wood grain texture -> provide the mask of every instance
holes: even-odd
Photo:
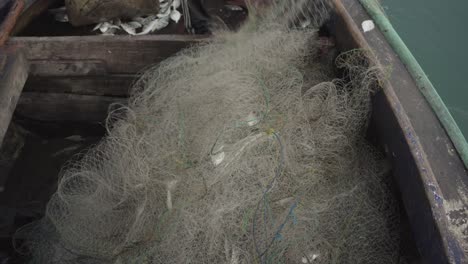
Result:
[[[43,60],[36,60],[31,62],[30,69],[30,76],[62,76],[66,77],[73,76],[100,76],[105,75],[107,71],[105,63],[99,60],[51,60],[47,61]]]
[[[45,67],[49,64],[55,64],[59,61],[100,61],[109,74],[135,74],[154,64],[158,63],[181,50],[195,43],[202,41],[206,37],[182,35],[150,35],[148,36],[96,36],[74,37],[11,37],[7,44],[9,46],[24,48],[26,56],[30,60],[32,64],[40,63]]]
[[[9,126],[11,119],[27,78],[28,74],[28,64],[24,54],[20,51],[0,49],[0,146]]]
[[[103,122],[106,118],[109,111],[109,107],[113,104],[126,104],[127,100],[123,98],[104,96],[78,95],[74,94],[54,93],[44,93],[24,92],[21,96],[16,109],[16,115],[34,120],[47,121],[67,121],[91,123],[96,123]]]
[[[24,92],[57,93],[68,93],[82,95],[112,96],[117,97],[126,97],[129,95],[129,91],[133,83],[137,77],[133,75],[103,75],[99,76],[77,76],[63,77],[59,76],[53,77],[46,77],[30,76],[25,85]]]
[[[361,32],[361,22],[371,19],[358,0],[335,0],[338,17],[334,28],[338,46],[344,50],[359,48],[373,51],[374,64],[385,69],[391,69],[381,91],[375,96],[373,106],[373,125],[379,138],[379,142],[385,149],[392,164],[395,178],[398,184],[416,243],[424,263],[467,263],[468,227],[466,220],[468,213],[468,174],[449,137],[409,73],[380,30],[376,29],[365,33]]]

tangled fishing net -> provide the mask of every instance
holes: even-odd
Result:
[[[328,7],[323,1],[305,0],[280,1],[267,11],[255,13],[239,32],[219,32],[210,41],[190,48],[148,70],[135,85],[129,104],[112,112],[108,121],[108,134],[101,143],[65,169],[43,220],[22,230],[31,234],[27,242],[35,262],[42,263],[389,263],[398,263],[398,238],[395,232],[395,207],[385,181],[387,170],[378,153],[364,141],[370,104],[370,96],[377,77],[377,71],[366,66],[364,52],[353,51],[339,56],[336,62],[344,77],[334,80],[332,69],[318,60],[317,28],[327,16]],[[294,19],[308,19],[310,26],[303,28],[294,27]]]

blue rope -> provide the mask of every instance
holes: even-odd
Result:
[[[281,233],[285,227],[288,221],[292,218],[294,223],[296,222],[294,213],[294,209],[297,207],[297,203],[295,201],[290,208],[289,212],[285,219],[277,229],[274,236],[263,251],[259,247],[256,234],[257,226],[256,221],[257,223],[258,212],[262,203],[264,203],[265,236],[267,235],[266,228],[266,215],[268,210],[267,206],[268,202],[267,196],[273,187],[274,184],[277,180],[282,174],[284,170],[285,162],[285,150],[282,141],[280,137],[277,133],[273,133],[274,137],[278,142],[280,149],[279,165],[272,180],[268,184],[260,200],[257,204],[255,212],[253,218],[252,229],[252,233],[254,245],[257,253],[262,263],[264,263],[264,259],[266,259],[268,251],[276,240],[280,240],[282,238]]]

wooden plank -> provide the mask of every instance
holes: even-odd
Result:
[[[385,147],[394,169],[394,176],[398,184],[416,242],[424,263],[467,263],[468,232],[466,218],[468,214],[468,179],[466,169],[454,149],[453,144],[434,113],[403,64],[378,29],[373,30],[364,34],[360,29],[361,22],[371,19],[357,0],[335,0],[339,17],[334,28],[338,43],[343,49],[360,48],[372,50],[375,56],[375,64],[391,70],[382,90],[374,99],[373,125],[377,132],[381,144]]]
[[[150,35],[146,36],[95,36],[73,37],[13,37],[7,42],[7,46],[20,47],[24,48],[27,58],[33,63],[55,63],[60,60],[67,61],[92,60],[102,61],[109,73],[116,74],[135,74],[152,65],[156,64],[190,45],[201,42],[206,37],[187,35]]]
[[[10,123],[12,116],[28,75],[28,64],[22,51],[10,50],[4,49],[0,49],[0,145],[1,145]]]
[[[68,121],[90,123],[97,123],[102,122],[107,118],[109,107],[113,104],[126,104],[127,100],[123,98],[103,96],[77,95],[73,94],[53,93],[44,93],[24,92],[21,96],[15,114],[20,117],[43,121]]]
[[[55,77],[44,77],[30,76],[25,85],[24,92],[57,93],[69,93],[83,95],[113,96],[118,97],[127,97],[132,84],[137,77],[133,75],[104,75],[100,76],[91,76]]]
[[[1,23],[0,28],[0,45],[1,47],[5,43],[13,29],[17,20],[21,13],[25,5],[24,0],[14,0],[16,1],[12,1],[12,4],[8,13]]]
[[[31,62],[30,67],[30,76],[79,76],[92,75],[101,76],[107,73],[106,65],[102,61],[98,60],[57,60],[41,61],[36,60]]]
[[[59,1],[57,0],[26,0],[26,8],[19,18],[14,27],[12,31],[12,35],[16,35],[18,34],[28,26],[34,19],[47,10],[53,4]]]

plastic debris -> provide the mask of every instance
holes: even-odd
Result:
[[[318,259],[320,255],[318,254],[308,254],[310,255],[306,257],[302,257],[301,262],[306,264],[307,263],[316,262],[314,261]]]
[[[158,18],[154,20],[150,21],[150,23],[144,26],[142,32],[135,34],[138,35],[145,35],[155,31],[166,27],[169,23],[169,18],[167,17],[161,17],[163,18]]]
[[[158,14],[150,14],[146,16],[135,17],[128,21],[123,22],[119,19],[116,19],[99,23],[94,27],[92,31],[99,30],[102,35],[114,35],[119,31],[123,31],[131,35],[145,35],[162,29],[168,26],[171,20],[178,23],[183,15],[177,9],[182,5],[180,0],[160,0],[160,9]],[[66,6],[49,10],[50,13],[53,14],[56,20],[62,22],[70,22],[66,13]]]
[[[182,16],[180,12],[176,10],[175,10],[171,12],[170,15],[171,20],[172,20],[177,23],[178,23],[179,19],[180,21],[181,16]]]
[[[121,20],[115,20],[117,21],[107,22],[103,22],[96,25],[93,29],[93,31],[100,30],[102,34],[107,35],[112,35],[115,33],[116,29],[120,29],[121,22],[119,21]]]
[[[243,11],[243,8],[242,7],[237,5],[228,4],[224,6],[226,7],[225,8],[231,11]]]
[[[138,22],[134,21],[130,22],[121,24],[121,28],[128,33],[132,35],[135,35],[136,33],[136,29],[143,27],[141,26],[143,25]]]
[[[164,28],[168,26],[170,21],[171,20],[178,23],[182,15],[177,9],[181,4],[180,0],[169,1],[167,0],[160,0],[160,6],[161,8],[158,14],[152,14],[145,17],[136,17],[129,21],[122,24],[119,19],[118,22],[119,23],[105,22],[98,24],[95,28],[99,28],[103,34],[114,34],[115,30],[112,29],[122,30],[131,35],[145,35]],[[138,29],[141,29],[141,32],[137,32]]]
[[[313,22],[309,19],[306,19],[300,22],[300,26],[303,28],[309,27],[312,23]]]
[[[166,205],[168,209],[168,210],[172,210],[173,206],[172,199],[172,193],[174,190],[176,186],[177,182],[178,181],[174,180],[167,183],[167,198]]]
[[[362,26],[363,32],[367,32],[372,31],[375,27],[375,25],[373,21],[371,20],[366,20],[362,22]]]
[[[248,116],[246,120],[247,121],[247,125],[250,126],[254,126],[258,124],[261,120],[262,119],[258,116],[256,112],[251,112]]]
[[[223,145],[221,146],[220,146],[218,150],[214,153],[212,153],[211,159],[214,166],[217,166],[222,163],[225,158],[225,152],[223,151],[224,147]]]

